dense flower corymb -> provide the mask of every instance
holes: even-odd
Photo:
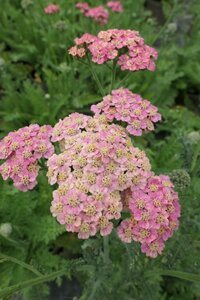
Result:
[[[24,192],[32,189],[36,186],[37,182],[38,170],[39,172],[38,160],[42,158],[49,158],[54,152],[54,148],[50,140],[51,135],[52,131],[52,127],[48,125],[42,126],[35,124],[28,127],[21,128],[17,131],[9,133],[5,138],[0,141],[0,159],[7,160],[0,167],[0,172],[4,180],[11,178],[13,181],[15,187]]]
[[[53,199],[51,209],[52,213],[61,224],[65,224],[67,231],[77,232],[79,238],[85,239],[95,234],[99,231],[101,235],[109,235],[113,227],[112,219],[120,219],[123,206],[121,199],[121,192],[132,186],[141,187],[145,185],[148,177],[152,174],[150,164],[144,153],[138,149],[132,146],[130,140],[122,127],[113,124],[109,126],[104,117],[94,118],[75,113],[64,119],[59,121],[54,128],[52,136],[52,141],[59,141],[62,153],[58,155],[53,155],[48,162],[48,175],[50,184],[58,183],[59,187],[53,194]]]
[[[109,1],[108,0],[107,5],[112,11],[117,12],[121,12],[123,11],[123,7],[120,1]]]
[[[161,253],[164,248],[164,242],[172,236],[174,230],[178,228],[178,220],[180,216],[180,207],[178,199],[178,194],[173,190],[173,185],[168,176],[161,175],[159,176],[151,176],[148,180],[145,187],[141,188],[132,188],[126,193],[127,197],[126,202],[128,202],[132,217],[123,221],[118,228],[118,234],[122,241],[129,243],[133,240],[141,243],[141,249],[147,256],[154,257]]]
[[[93,63],[102,64],[110,60],[116,59],[118,65],[120,66],[121,70],[127,70],[131,71],[144,70],[146,69],[151,71],[155,71],[155,65],[154,60],[157,59],[157,51],[144,43],[144,39],[140,36],[138,31],[128,30],[110,29],[106,31],[102,31],[96,36],[92,36],[88,34],[84,34],[81,38],[75,40],[75,46],[69,49],[69,53],[74,56],[84,57],[87,50],[91,54]],[[80,56],[78,50],[80,48],[85,50],[85,54]],[[90,40],[85,40],[85,36],[91,36]]]
[[[108,121],[111,122],[115,120],[124,122],[128,124],[126,128],[130,134],[138,136],[142,135],[142,132],[145,131],[146,132],[154,130],[154,123],[161,120],[161,116],[158,112],[156,107],[147,100],[143,100],[139,94],[133,94],[130,90],[121,88],[117,90],[113,90],[111,94],[104,97],[102,102],[101,102],[96,105],[91,105],[91,110],[97,115],[101,114],[105,116]]]
[[[57,13],[60,9],[59,5],[51,4],[48,5],[48,6],[44,8],[44,12],[47,14],[52,14]]]
[[[107,10],[102,6],[100,6],[92,8],[87,4],[89,3],[77,3],[76,6],[85,16],[93,19],[98,23],[101,25],[107,24],[109,15]]]

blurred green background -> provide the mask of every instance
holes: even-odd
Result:
[[[0,139],[9,132],[32,123],[45,124],[55,124],[59,119],[73,112],[89,113],[89,106],[102,98],[86,66],[69,56],[67,50],[73,43],[73,39],[86,32],[93,34],[109,28],[129,29],[138,30],[148,44],[155,47],[159,53],[156,72],[140,72],[127,74],[118,69],[114,88],[124,86],[148,99],[158,107],[163,117],[155,132],[133,139],[133,143],[146,152],[156,174],[164,173],[172,176],[180,196],[182,211],[180,228],[166,244],[166,248],[161,256],[155,259],[150,259],[141,254],[137,244],[123,245],[113,233],[110,239],[110,264],[105,264],[103,258],[103,243],[100,237],[82,242],[73,235],[65,232],[64,227],[58,225],[49,212],[52,190],[47,181],[44,171],[40,173],[38,187],[33,191],[23,193],[13,188],[12,183],[0,181],[0,299],[27,300],[53,299],[110,300],[195,300],[200,298],[199,280],[200,252],[199,230],[200,166],[200,21],[200,0],[170,0],[166,1],[146,0],[121,0],[125,11],[121,14],[111,12],[108,24],[102,27],[84,16],[76,9],[74,0],[59,0],[55,1],[61,8],[59,13],[52,15],[45,15],[43,9],[50,2],[41,0],[0,0],[1,7],[0,14]],[[109,70],[103,66],[94,67],[106,91],[109,90],[111,75]],[[106,0],[87,1],[92,5],[106,4]]]

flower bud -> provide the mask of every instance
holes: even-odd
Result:
[[[172,181],[177,189],[181,191],[189,187],[191,183],[191,179],[190,176],[186,170],[182,169],[176,169],[178,170],[173,170],[170,175]]]
[[[193,145],[197,144],[200,140],[200,133],[197,131],[193,131],[191,132],[186,135],[186,139],[189,144]]]
[[[21,6],[24,10],[25,9],[27,8],[33,4],[33,1],[31,0],[22,0],[21,2]]]
[[[9,223],[2,223],[0,226],[0,235],[4,237],[9,237],[10,233],[11,235],[12,229],[12,225]]]

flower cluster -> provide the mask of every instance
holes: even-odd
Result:
[[[89,3],[77,3],[76,6],[85,16],[93,19],[98,23],[101,25],[105,25],[108,21],[109,15],[107,10],[102,6],[100,6],[92,8],[87,4]]]
[[[52,14],[57,13],[60,9],[59,5],[53,4],[49,4],[48,6],[44,8],[44,12],[47,14]]]
[[[120,1],[109,1],[108,0],[107,5],[113,12],[123,12],[123,7]]]
[[[58,189],[54,191],[51,212],[61,224],[65,224],[67,231],[76,232],[81,239],[86,239],[94,235],[99,231],[102,236],[110,234],[112,230],[113,226],[112,220],[120,218],[122,209],[121,192],[131,187],[140,188],[145,186],[147,178],[152,174],[149,161],[144,153],[137,148],[133,147],[129,138],[123,128],[115,124],[109,125],[103,116],[93,118],[75,113],[57,123],[53,130],[52,141],[59,142],[62,153],[58,155],[54,154],[48,161],[48,176],[50,184],[58,183]]]
[[[145,131],[146,132],[154,130],[154,123],[161,120],[161,115],[157,111],[158,109],[147,100],[143,100],[139,94],[133,94],[130,90],[121,88],[117,90],[113,90],[111,95],[108,95],[104,97],[102,102],[101,102],[96,105],[91,105],[91,110],[97,115],[101,114],[105,116],[108,121],[111,122],[114,120],[126,122],[128,125],[126,128],[129,133],[133,135],[138,136],[142,135],[142,132]]]
[[[90,52],[93,62],[98,64],[102,64],[110,60],[116,59],[118,64],[122,70],[134,71],[148,69],[146,70],[155,71],[155,65],[154,60],[157,59],[157,51],[144,43],[144,39],[140,36],[138,31],[128,30],[108,29],[110,30],[99,32],[97,36],[93,36],[89,34],[85,34],[80,38],[75,39],[75,46],[69,49],[69,53],[74,56],[83,57],[86,55],[86,50]],[[82,48],[81,55],[79,53],[80,48],[81,50]],[[121,53],[122,48],[123,52]],[[88,40],[88,36],[90,37]]]
[[[151,176],[148,180],[144,188],[133,187],[124,193],[124,202],[128,205],[131,212],[131,218],[123,220],[118,228],[118,234],[122,241],[129,243],[133,240],[141,243],[141,249],[147,256],[154,257],[161,253],[164,247],[164,242],[172,236],[173,232],[178,226],[178,219],[180,216],[180,208],[178,200],[178,194],[173,189],[173,185],[168,176],[161,175],[159,176]]]
[[[38,160],[42,158],[49,158],[54,152],[54,148],[50,141],[52,130],[52,126],[46,125],[41,127],[36,124],[26,127],[22,128],[15,132],[11,132],[4,138],[0,142],[0,159],[7,160],[0,167],[0,172],[4,180],[11,178],[13,181],[15,187],[24,192],[32,189],[36,186],[37,182],[38,170],[39,172]]]

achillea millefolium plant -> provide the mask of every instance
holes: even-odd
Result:
[[[4,181],[0,178],[1,185],[0,194],[0,298],[18,297],[26,300],[45,299],[59,299],[58,291],[61,298],[77,296],[82,300],[117,299],[193,300],[199,297],[198,276],[199,265],[198,216],[200,191],[199,186],[199,136],[200,124],[198,115],[199,67],[196,62],[199,58],[199,4],[195,1],[162,1],[162,11],[166,19],[163,28],[146,6],[149,1],[122,1],[121,6],[119,1],[88,1],[82,8],[72,0],[58,0],[52,5],[47,1],[7,1],[1,3],[0,20],[1,24],[0,91],[1,156],[3,160],[0,168]],[[159,58],[156,63],[156,72],[146,72],[145,70],[154,71],[157,52],[154,46],[159,50]],[[179,200],[181,204],[181,217],[179,225]],[[123,28],[123,30],[113,30],[109,28]],[[65,51],[71,47],[70,54]],[[55,279],[54,283],[45,283]]]
[[[120,238],[123,242],[129,243],[133,240],[141,243],[141,250],[151,257],[155,257],[162,252],[166,240],[172,236],[173,232],[178,226],[178,219],[180,215],[180,209],[178,197],[168,176],[162,175],[156,176],[151,169],[150,163],[144,152],[133,146],[129,134],[137,136],[154,129],[154,123],[162,119],[156,107],[146,100],[126,89],[111,90],[111,95],[105,96],[102,102],[91,108],[95,113],[94,117],[73,113],[56,124],[53,129],[49,126],[31,125],[10,133],[0,143],[0,158],[6,160],[0,170],[5,180],[11,178],[18,189],[25,192],[32,189],[36,186],[40,159],[47,158],[49,184],[57,184],[57,188],[53,193],[53,198],[51,209],[53,215],[69,232],[78,233],[79,239],[86,239],[99,233],[103,236],[108,236],[115,227]],[[75,39],[76,46],[70,49],[68,53],[82,58],[87,57],[87,63],[91,68],[91,63],[88,51],[92,53],[92,59],[95,63],[102,64],[109,60],[113,60],[113,73],[117,63],[124,70],[134,71],[148,69],[152,71],[156,68],[153,59],[157,58],[156,50],[146,45],[137,31],[112,29],[114,30],[101,31],[97,37],[85,33],[80,39]],[[54,154],[53,142],[59,142],[61,154]],[[129,217],[123,220],[121,215],[122,211],[128,211]],[[103,89],[95,73],[93,74],[103,94]],[[120,55],[119,51],[125,47],[125,54]],[[113,220],[118,220],[118,224],[114,226]],[[126,124],[125,130],[121,122]],[[116,123],[112,123],[115,119]]]

